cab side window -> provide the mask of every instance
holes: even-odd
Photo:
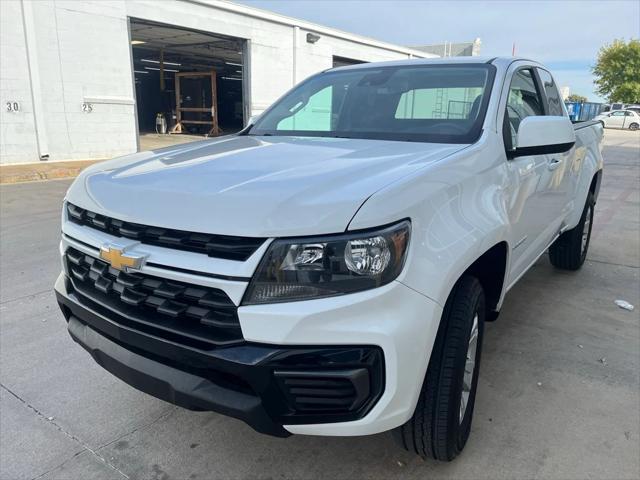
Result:
[[[548,107],[547,115],[556,116],[564,116],[564,111],[562,107],[562,101],[555,83],[551,75],[548,71],[542,69],[538,69],[538,73],[542,82],[547,99]]]
[[[542,98],[535,82],[532,69],[521,69],[514,73],[509,90],[503,128],[503,133],[505,144],[507,151],[515,149],[517,135],[520,124],[524,118],[531,116],[544,115]]]

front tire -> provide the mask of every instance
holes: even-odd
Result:
[[[549,258],[553,266],[560,269],[569,270],[579,270],[585,261],[590,241],[593,223],[595,203],[595,196],[590,192],[587,199],[582,215],[578,224],[572,229],[563,233],[556,240],[549,248]]]
[[[452,461],[463,449],[469,436],[475,400],[479,372],[485,315],[485,297],[480,282],[474,277],[465,275],[456,284],[446,303],[424,382],[414,414],[408,422],[394,430],[393,435],[402,447],[423,457],[446,461]]]

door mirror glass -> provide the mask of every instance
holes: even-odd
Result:
[[[575,133],[573,125],[567,117],[561,116],[532,116],[525,118],[521,121],[517,135],[515,150],[511,152],[511,157],[557,153],[566,152],[575,144]]]

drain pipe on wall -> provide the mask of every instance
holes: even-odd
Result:
[[[293,59],[292,78],[293,86],[295,86],[297,82],[297,67],[298,61],[299,39],[300,27],[296,25],[293,28]]]
[[[22,0],[21,3],[23,24],[30,81],[30,88],[34,120],[39,159],[43,161],[49,160],[49,151],[42,98],[42,91],[38,66],[38,58],[35,31],[34,16],[31,2],[27,0]]]

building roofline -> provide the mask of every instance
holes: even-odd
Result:
[[[407,47],[386,42],[328,27],[303,20],[279,14],[266,10],[239,4],[226,0],[182,0],[186,2],[248,16],[270,22],[293,27],[298,27],[304,30],[365,45],[381,48],[386,50],[413,56],[420,58],[439,58],[437,55],[424,52]]]

